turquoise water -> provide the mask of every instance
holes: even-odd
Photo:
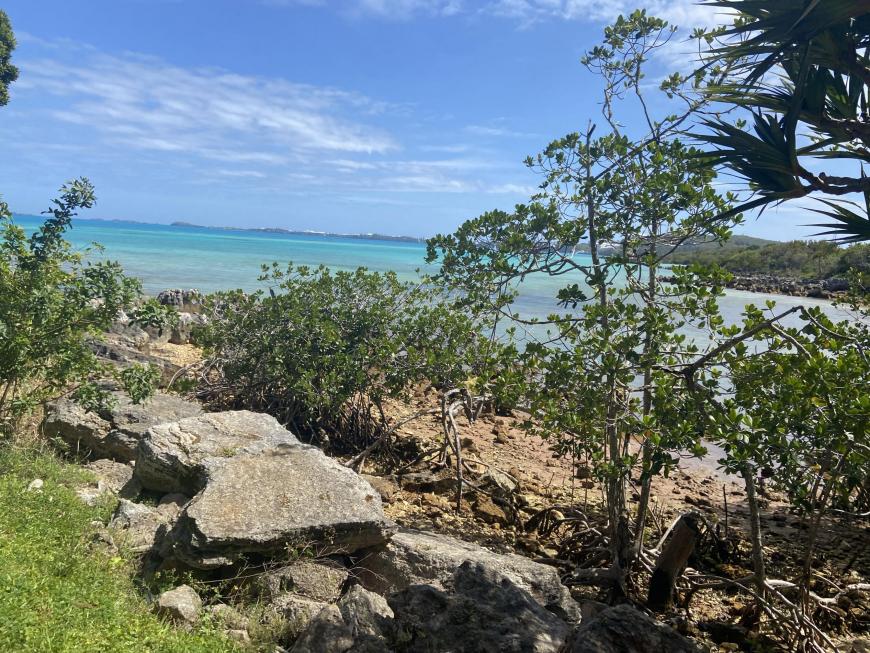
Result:
[[[95,256],[119,261],[127,273],[140,279],[146,292],[153,295],[166,288],[197,288],[205,292],[238,288],[249,291],[263,286],[257,281],[261,264],[275,262],[314,266],[322,264],[332,268],[349,270],[363,266],[375,271],[394,270],[401,279],[415,280],[419,269],[424,269],[425,246],[419,243],[347,238],[313,235],[293,235],[258,232],[77,219],[67,236],[76,248],[83,249],[96,242],[105,247],[104,252]],[[762,305],[768,299],[776,300],[778,309],[800,304],[821,306],[833,318],[846,319],[848,314],[823,300],[767,295],[729,290],[720,304],[724,318],[730,323],[737,322],[747,303]],[[554,294],[565,281],[540,277],[527,279],[515,310],[527,317],[541,317],[558,310]],[[40,225],[40,218],[16,216],[15,221],[29,231]]]

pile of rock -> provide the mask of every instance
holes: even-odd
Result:
[[[529,651],[533,652],[635,650],[644,637],[660,637],[663,651],[696,651],[691,641],[633,611],[607,612],[576,630],[582,613],[554,569],[517,555],[502,555],[443,535],[398,529],[384,515],[380,495],[364,478],[298,439],[269,416],[245,411],[203,414],[197,405],[161,394],[145,407],[132,407],[119,396],[117,409],[97,416],[61,400],[49,407],[45,432],[101,459],[89,466],[98,481],[87,489],[89,498],[114,493],[121,497],[104,539],[139,554],[152,565],[191,568],[246,583],[249,603],[206,605],[192,588],[181,585],[157,597],[154,609],[181,627],[190,627],[207,614],[241,644],[252,640],[266,613],[282,624],[277,643],[297,653],[362,651]],[[153,500],[136,504],[139,493]]]

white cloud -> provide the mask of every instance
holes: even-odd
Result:
[[[69,105],[53,114],[56,119],[96,129],[111,140],[135,147],[163,151],[186,151],[192,154],[222,160],[277,162],[297,153],[324,151],[355,153],[382,153],[399,148],[392,135],[349,116],[373,115],[385,111],[389,106],[355,93],[275,79],[246,76],[215,69],[184,69],[154,58],[135,55],[113,56],[95,54],[79,58],[27,60],[21,62],[22,75],[17,87],[65,97]],[[243,143],[245,148],[233,149],[226,143]]]

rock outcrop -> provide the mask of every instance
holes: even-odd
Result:
[[[141,491],[141,485],[133,476],[134,471],[131,465],[107,459],[99,459],[85,465],[85,469],[94,476],[94,481],[83,487],[77,489],[78,496],[88,505],[94,506],[105,497],[114,496],[124,499],[135,499]]]
[[[388,602],[394,613],[393,632],[394,649],[399,652],[506,653],[559,653],[570,633],[569,626],[502,574],[483,564],[466,561],[455,572],[450,593],[428,585],[413,585],[389,598]]]
[[[681,635],[673,629],[654,620],[645,614],[627,605],[621,605],[604,610],[590,620],[582,624],[575,633],[571,644],[567,651],[571,653],[612,653],[616,651],[623,653],[647,653],[652,650],[661,653],[701,653],[702,649],[689,639]]]
[[[127,395],[120,391],[113,391],[111,395],[114,404],[112,408],[99,414],[86,410],[71,399],[62,399],[48,404],[43,425],[43,433],[51,438],[58,438],[66,443],[72,451],[96,458],[106,458],[130,463],[136,459],[140,440],[148,429],[157,425],[201,414],[202,410],[199,404],[187,401],[176,396],[158,392],[144,404],[133,404]]]
[[[183,495],[171,494],[162,498],[157,507],[153,507],[121,499],[108,526],[116,544],[133,553],[141,554],[159,548],[162,540],[174,524],[188,498]]]
[[[451,589],[456,569],[466,562],[472,562],[487,570],[502,574],[541,605],[570,624],[580,619],[579,607],[561,581],[557,570],[519,555],[494,553],[481,547],[439,534],[400,529],[385,547],[367,553],[360,561],[358,574],[362,583],[367,589],[386,595],[406,589],[410,585],[424,583],[442,589]]]
[[[245,411],[229,411],[186,419],[149,429],[139,444],[135,475],[146,489],[195,495],[180,517],[171,537],[171,548],[163,552],[193,567],[204,569],[230,564],[246,553],[269,554],[314,544],[320,552],[348,553],[384,543],[392,532],[392,525],[384,518],[381,497],[367,482],[314,447],[302,444],[271,416]]]

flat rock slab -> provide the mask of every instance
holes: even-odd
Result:
[[[359,563],[358,575],[361,583],[368,589],[382,595],[388,595],[419,583],[428,584],[444,589],[452,589],[455,572],[464,562],[473,562],[488,570],[500,573],[527,593],[541,605],[568,623],[576,623],[580,618],[579,607],[561,581],[557,569],[515,554],[498,554],[476,545],[443,535],[401,528],[386,546],[365,555]]]
[[[286,446],[301,446],[295,436],[280,425],[275,418],[265,414],[246,411],[230,411],[203,415],[154,426],[141,439],[135,474],[145,488],[162,492],[179,492],[193,495],[205,486],[208,464],[246,453],[256,454]]]
[[[179,521],[174,554],[182,561],[194,567],[206,569],[233,562],[239,555],[247,553],[276,553],[291,547],[314,545],[326,553],[349,553],[386,542],[392,531],[392,525],[384,518],[381,500],[376,491],[356,474],[323,454],[318,448],[296,445],[265,453],[254,454],[246,453],[225,459],[211,459],[207,462],[208,476],[204,489],[192,500]]]
[[[170,422],[201,414],[203,409],[197,404],[172,395],[158,392],[149,401],[136,405],[121,391],[111,392],[114,406],[109,410],[98,413],[87,411],[69,398],[48,403],[42,431],[49,437],[58,438],[63,441],[74,451],[96,458],[106,458],[129,463],[136,459],[139,441],[148,429],[159,424]]]

